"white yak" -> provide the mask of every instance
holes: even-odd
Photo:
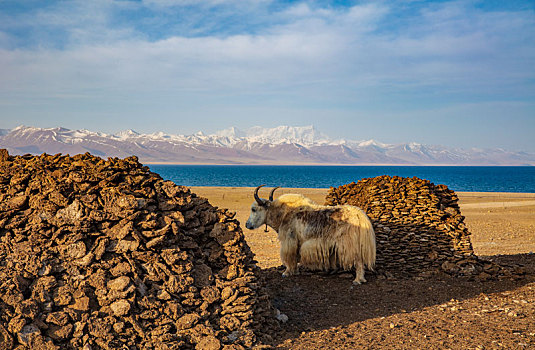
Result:
[[[273,194],[277,187],[272,190],[268,200],[259,198],[258,191],[263,185],[256,187],[254,193],[255,202],[252,204],[250,216],[246,224],[246,228],[255,229],[265,224],[271,227],[277,232],[281,247],[280,253],[282,262],[285,266],[284,277],[294,274],[298,272],[297,264],[316,270],[326,270],[339,269],[348,270],[355,269],[356,275],[353,283],[358,284],[366,281],[364,277],[364,267],[373,270],[375,264],[376,252],[375,234],[371,222],[365,213],[357,207],[348,205],[330,206],[322,206],[299,194],[283,194],[277,200],[273,200]]]

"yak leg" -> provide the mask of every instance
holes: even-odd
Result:
[[[281,247],[280,254],[282,262],[286,268],[282,276],[285,277],[298,273],[297,267],[298,259],[298,243],[296,239],[291,238],[287,238],[287,239],[281,242]]]
[[[353,284],[360,284],[366,282],[366,280],[364,277],[364,266],[362,262],[363,261],[358,260],[355,264],[355,278],[353,282]]]

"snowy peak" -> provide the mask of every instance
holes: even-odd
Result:
[[[131,138],[140,136],[141,135],[137,132],[131,129],[130,129],[119,132],[115,135],[118,138],[122,140],[125,140]]]
[[[235,127],[231,127],[226,129],[218,131],[213,135],[216,136],[230,138],[242,138],[247,136],[246,132],[243,131]]]
[[[321,143],[327,143],[331,140],[327,136],[321,133],[313,126],[294,127],[292,126],[280,126],[273,128],[264,128],[257,126],[250,128],[245,135],[252,140],[251,141],[276,144],[287,143],[296,143],[304,145],[311,145]]]
[[[357,143],[358,147],[373,147],[384,148],[388,146],[387,144],[381,143],[376,141],[372,139],[365,141],[361,141]]]
[[[93,136],[108,137],[108,135],[83,129],[79,130],[71,130],[63,127],[49,128],[41,128],[22,126],[18,126],[2,136],[7,137],[12,137],[24,139],[48,139],[61,142],[74,142],[81,141]]]
[[[0,129],[0,148],[7,148],[10,154],[68,153],[73,154],[89,152],[102,157],[124,157],[136,154],[143,163],[169,162],[167,163],[211,164],[349,164],[353,165],[372,164],[439,165],[535,165],[535,154],[524,152],[511,152],[501,149],[457,149],[441,146],[425,145],[417,143],[385,144],[372,139],[363,141],[345,140],[333,140],[312,126],[295,127],[291,126],[280,126],[272,128],[253,127],[245,131],[232,127],[209,135],[199,132],[189,135],[176,135],[159,132],[148,134],[142,134],[132,130],[126,130],[113,135],[85,130],[71,130],[64,128],[40,128],[24,126],[19,126],[11,130]]]

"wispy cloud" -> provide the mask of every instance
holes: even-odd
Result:
[[[401,108],[404,112],[426,108],[450,108],[452,103],[473,104],[499,100],[531,103],[532,112],[535,93],[535,11],[531,8],[489,8],[476,1],[417,2],[399,1],[358,2],[348,7],[313,1],[286,2],[278,1],[166,0],[120,1],[33,2],[25,7],[9,1],[0,3],[0,104],[18,104],[21,111],[24,104],[70,99],[92,101],[98,111],[100,98],[116,96],[119,101],[157,98],[164,115],[174,108],[193,108],[188,101],[201,101],[212,108],[220,105],[237,110],[255,100],[256,106],[294,108],[312,107],[353,110],[358,116],[387,103],[389,109]],[[148,102],[146,108],[158,108]]]

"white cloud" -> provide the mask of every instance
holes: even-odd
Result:
[[[321,103],[325,107],[364,110],[368,108],[381,109],[373,103],[404,103],[416,107],[432,94],[444,97],[438,104],[446,104],[448,100],[465,103],[472,99],[532,99],[535,55],[534,20],[531,12],[495,12],[479,10],[469,2],[456,2],[434,5],[397,19],[397,4],[388,2],[369,3],[348,8],[320,7],[310,2],[301,2],[276,11],[268,10],[269,1],[204,1],[201,7],[226,6],[228,11],[240,8],[235,17],[222,18],[220,14],[208,12],[196,25],[181,17],[177,22],[185,21],[182,34],[153,35],[143,32],[142,25],[126,22],[120,27],[113,16],[115,1],[60,3],[51,8],[38,11],[36,16],[21,18],[34,26],[42,26],[57,35],[56,31],[65,37],[63,45],[37,45],[12,48],[17,40],[8,30],[0,34],[0,95],[0,104],[16,98],[22,110],[25,99],[91,100],[97,109],[103,96],[109,99],[116,95],[119,104],[129,100],[157,99],[167,110],[178,104],[186,109],[193,108],[187,103],[222,103],[217,97],[222,97],[227,107],[232,104],[237,109],[253,100],[259,105],[286,104],[286,110]],[[197,1],[181,0],[147,0],[143,4],[151,7],[196,6]],[[139,4],[124,2],[119,5],[128,10],[139,10]],[[249,24],[230,31],[224,25],[235,26],[240,19]]]
[[[207,90],[220,88],[222,84],[248,89],[273,84],[280,88],[299,79],[314,81],[334,80],[350,87],[365,87],[370,84],[394,83],[402,81],[412,84],[453,84],[460,88],[471,88],[474,78],[485,81],[510,78],[509,73],[519,80],[521,74],[526,74],[527,62],[513,67],[513,63],[519,63],[513,52],[524,51],[524,60],[533,58],[535,49],[511,47],[511,39],[534,21],[527,18],[511,20],[506,14],[485,14],[472,10],[464,15],[464,8],[452,4],[424,13],[419,23],[398,29],[396,33],[381,33],[380,24],[390,10],[383,5],[368,4],[347,9],[313,9],[304,2],[279,13],[273,13],[285,19],[282,24],[267,27],[262,33],[224,36],[172,37],[155,41],[143,41],[136,37],[128,39],[129,30],[107,29],[106,13],[95,16],[103,7],[84,7],[67,20],[67,13],[48,13],[38,16],[38,20],[68,27],[77,44],[64,49],[35,49],[3,51],[3,76],[13,77],[2,85],[4,90],[17,83],[22,90],[26,84],[41,89],[50,81],[60,81],[73,88],[80,86],[104,87],[124,84],[144,86],[147,80],[161,89],[204,85]],[[153,1],[160,4],[183,4],[188,1]],[[496,36],[495,27],[502,28],[501,36]],[[288,22],[288,16],[296,16],[295,20]],[[463,33],[458,33],[458,26],[465,28]]]

